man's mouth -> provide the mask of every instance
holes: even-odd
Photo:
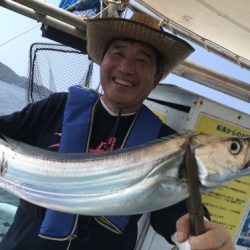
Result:
[[[135,86],[135,84],[131,82],[117,77],[113,77],[112,80],[117,84],[127,87],[131,87]]]

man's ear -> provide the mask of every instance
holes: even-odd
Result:
[[[154,81],[154,89],[158,84],[162,79],[163,75],[163,74],[161,71],[160,73],[156,74]]]

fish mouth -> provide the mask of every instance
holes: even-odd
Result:
[[[247,161],[245,165],[242,169],[240,173],[240,176],[250,176],[250,158],[249,161]]]
[[[246,164],[243,169],[249,169],[249,175],[250,173],[250,159]]]

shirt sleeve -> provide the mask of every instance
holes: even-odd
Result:
[[[52,125],[52,121],[51,117],[56,114],[60,109],[64,108],[64,105],[60,105],[61,102],[65,102],[65,95],[61,95],[57,93],[58,94],[53,94],[49,97],[45,99],[35,103],[30,104],[22,110],[9,115],[3,116],[0,117],[0,131],[5,135],[13,139],[17,140],[34,145],[37,139],[41,133],[44,128],[49,129],[49,126]]]

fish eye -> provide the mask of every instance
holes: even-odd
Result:
[[[242,146],[240,142],[241,141],[236,140],[232,140],[229,144],[228,148],[230,153],[233,153],[231,154],[236,155],[240,153]]]

